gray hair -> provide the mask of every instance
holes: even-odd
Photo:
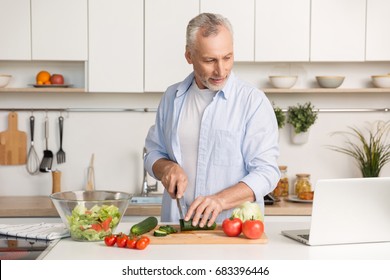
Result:
[[[186,34],[186,44],[189,49],[193,51],[195,43],[197,32],[201,29],[203,29],[202,36],[204,37],[208,37],[211,35],[217,35],[219,32],[218,27],[222,26],[228,29],[233,37],[233,30],[230,21],[226,18],[219,14],[207,13],[201,13],[190,21],[188,24]]]

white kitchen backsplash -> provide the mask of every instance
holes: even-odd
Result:
[[[155,113],[151,112],[97,113],[73,113],[65,114],[63,147],[66,153],[66,163],[58,166],[54,160],[53,168],[62,171],[61,190],[77,190],[85,188],[88,167],[92,152],[95,154],[95,176],[97,189],[117,190],[137,193],[141,191],[143,177],[142,152],[145,136],[150,126],[154,123]],[[292,187],[296,173],[310,173],[313,183],[321,178],[359,177],[360,173],[353,160],[345,155],[330,150],[325,146],[342,144],[343,138],[330,136],[333,131],[346,130],[349,125],[361,127],[367,122],[390,119],[390,112],[350,113],[319,113],[318,119],[310,131],[309,142],[303,145],[294,145],[290,142],[288,125],[280,131],[280,165],[288,165],[288,173]],[[268,64],[260,63],[235,63],[235,74],[261,88],[270,88],[267,75],[288,72],[292,74],[298,73],[299,79],[294,88],[318,87],[314,84],[316,75],[346,75],[342,88],[351,88],[370,87],[370,75],[390,73],[390,63],[376,63],[295,63],[291,64],[281,63]],[[0,92],[0,108],[135,108],[157,108],[162,93],[12,93]],[[388,93],[273,93],[268,95],[271,101],[282,108],[309,101],[317,108],[390,108],[390,98]],[[35,176],[30,176],[24,166],[0,166],[0,196],[23,195],[50,195],[52,187],[51,173],[41,173]],[[42,158],[44,146],[44,124],[45,112],[33,112],[36,119],[35,145],[38,155]],[[50,124],[49,149],[56,153],[59,147],[58,119],[60,112],[48,112]],[[19,130],[26,131],[30,140],[28,119],[32,112],[19,112]],[[8,112],[0,111],[0,131],[6,130],[8,125],[7,120]],[[76,62],[76,66],[69,66],[69,76],[73,73],[83,74],[83,67]],[[30,69],[16,71],[26,81],[31,73]],[[388,164],[382,171],[381,176],[390,176],[390,167]],[[83,86],[82,78],[74,78],[75,83]],[[159,191],[163,191],[160,184]]]

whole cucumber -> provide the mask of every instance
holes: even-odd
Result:
[[[157,218],[152,216],[151,216],[136,224],[131,227],[130,231],[130,235],[134,235],[138,236],[146,233],[152,230],[157,226],[158,222]]]

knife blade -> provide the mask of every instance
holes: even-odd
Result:
[[[179,211],[180,219],[184,219],[184,216],[183,211],[181,205],[181,203],[179,198],[176,198],[177,206]]]
[[[181,198],[176,198],[177,206],[179,211],[180,219],[184,220],[184,215],[186,214],[186,210],[185,203],[183,197]]]

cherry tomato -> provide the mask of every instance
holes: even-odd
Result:
[[[230,217],[232,218],[227,218],[223,221],[222,226],[222,228],[225,234],[230,237],[234,237],[240,235],[242,231],[242,221],[240,220],[242,219]]]
[[[121,235],[117,236],[117,240],[116,242],[117,246],[122,248],[125,247],[126,247],[127,241],[129,239],[127,235],[125,234],[119,234]]]
[[[260,220],[255,220],[252,218],[251,220],[247,220],[243,223],[242,227],[242,231],[245,236],[246,237],[250,239],[260,239],[264,231],[264,225],[262,221]]]
[[[140,239],[144,239],[146,242],[148,246],[150,243],[150,238],[146,236],[141,236]]]
[[[147,240],[142,238],[140,238],[136,243],[136,249],[140,250],[144,250],[148,245]]]
[[[134,238],[129,238],[126,243],[126,247],[132,249],[136,249],[136,244],[138,240],[137,238],[133,237]]]
[[[116,244],[117,237],[114,235],[109,235],[108,237],[107,235],[104,239],[105,244],[108,246],[112,246]]]

